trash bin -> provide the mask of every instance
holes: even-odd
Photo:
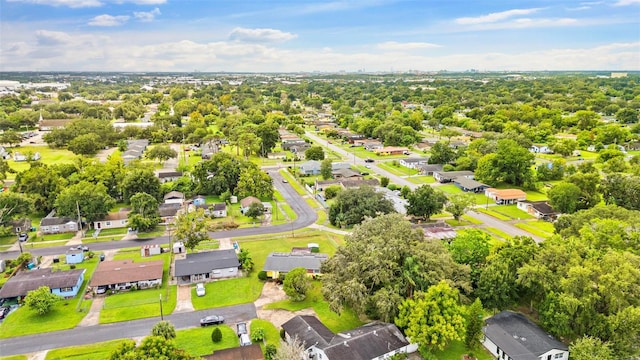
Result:
[[[100,254],[100,261],[104,261],[105,259],[105,255],[104,254]]]

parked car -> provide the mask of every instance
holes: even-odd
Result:
[[[104,294],[106,292],[107,288],[106,286],[98,286],[95,291],[96,294]]]
[[[288,183],[288,180],[284,179],[281,181],[284,183]]]
[[[237,326],[237,335],[240,336],[244,334],[247,334],[247,324],[244,322],[239,322],[241,323],[237,323],[236,328]]]
[[[366,163],[373,163],[374,161],[373,159],[369,158],[368,158],[364,160]]]
[[[4,319],[9,313],[11,309],[11,308],[7,306],[8,307],[0,307],[0,319]]]
[[[18,236],[20,242],[25,242],[27,241],[29,237],[28,238],[28,234],[24,233],[20,233]]]
[[[201,326],[216,325],[224,323],[224,317],[222,316],[214,315],[210,315],[200,319],[200,324]]]
[[[196,286],[196,292],[197,296],[204,296],[206,292],[205,287],[203,283],[198,283]]]
[[[89,251],[89,247],[88,246],[78,245],[77,246],[71,247],[70,250],[81,250],[87,252],[85,251]]]
[[[248,334],[242,334],[240,337],[240,346],[248,346],[252,344],[252,343]]]

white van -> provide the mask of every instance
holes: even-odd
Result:
[[[252,344],[252,343],[248,334],[241,334],[240,337],[240,345],[243,346],[247,346]]]

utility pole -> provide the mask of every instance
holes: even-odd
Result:
[[[81,231],[82,229],[81,217],[80,213],[79,204],[77,200],[76,202],[77,209],[78,221],[78,230]]]
[[[161,321],[165,320],[163,319],[163,315],[162,298],[162,294],[159,294],[160,313],[161,317]]]

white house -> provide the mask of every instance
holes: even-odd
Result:
[[[176,191],[171,191],[165,195],[163,199],[165,204],[178,204],[182,205],[185,199],[185,195],[183,193]]]
[[[285,340],[290,342],[295,336],[301,341],[305,350],[301,358],[329,360],[348,360],[359,359],[368,360],[386,359],[396,354],[416,352],[418,346],[410,343],[395,325],[389,323],[373,322],[352,330],[336,334],[331,331],[314,316],[296,316],[282,325],[285,332]]]
[[[553,154],[553,151],[546,145],[535,144],[530,147],[529,151],[533,153],[548,154]]]
[[[408,158],[400,159],[399,162],[400,165],[411,169],[418,169],[419,166],[428,164],[428,158],[426,157],[413,157]]]
[[[126,211],[121,211],[110,213],[102,219],[94,221],[94,229],[99,229],[122,228],[127,227],[128,223],[128,217],[129,211],[125,210]]]
[[[504,311],[486,320],[486,324],[482,330],[484,334],[483,341],[483,345],[488,351],[499,359],[516,360],[569,360],[569,354],[568,347],[545,332],[522,314],[509,311]]]

